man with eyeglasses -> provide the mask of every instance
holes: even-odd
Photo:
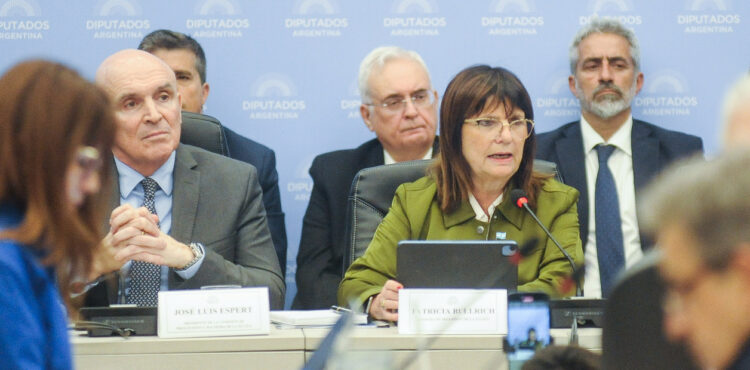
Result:
[[[555,162],[564,182],[580,191],[578,214],[585,258],[584,296],[595,298],[607,297],[619,273],[639,260],[651,244],[639,231],[635,197],[652,178],[672,161],[703,150],[701,138],[663,129],[646,122],[634,119],[631,114],[632,99],[642,89],[644,76],[640,69],[640,54],[637,40],[633,32],[614,19],[594,19],[577,33],[570,48],[570,65],[569,88],[581,103],[581,119],[567,124],[555,130],[538,136],[536,158]]]
[[[351,184],[356,173],[362,169],[379,165],[422,159],[430,159],[437,151],[436,127],[437,123],[437,93],[432,86],[427,68],[421,57],[415,52],[392,46],[374,48],[361,62],[359,74],[359,86],[362,103],[360,110],[365,125],[378,136],[355,149],[330,152],[317,156],[313,161],[310,171],[314,184],[309,204],[304,217],[300,246],[297,258],[296,280],[298,291],[292,305],[292,309],[312,309],[327,308],[337,303],[337,289],[343,273],[347,200]]]
[[[698,158],[670,169],[648,190],[642,202],[649,205],[649,212],[642,213],[645,229],[655,232],[658,247],[662,253],[659,265],[659,271],[664,281],[666,294],[663,301],[665,333],[669,339],[685,343],[695,359],[706,369],[750,369],[750,264],[750,171],[750,152],[743,150],[725,153],[708,162]]]

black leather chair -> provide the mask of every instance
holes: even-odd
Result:
[[[347,219],[349,220],[345,234],[347,236],[343,270],[345,272],[354,260],[364,254],[377,228],[390,208],[396,190],[400,184],[414,181],[426,175],[426,170],[431,160],[417,160],[387,165],[383,165],[364,169],[358,172],[353,181],[348,200]],[[533,166],[536,171],[555,175],[556,179],[561,181],[555,163],[536,159]]]
[[[225,156],[229,156],[229,150],[222,126],[218,119],[208,115],[194,113],[182,111],[182,126],[180,139],[181,143],[198,147]]]
[[[665,290],[664,284],[657,271],[657,265],[661,256],[657,250],[653,250],[644,256],[642,260],[625,272],[616,285],[606,304],[602,337],[603,369],[683,369],[687,370],[700,368],[690,358],[682,345],[670,343],[665,336],[663,329],[663,320],[662,301]]]

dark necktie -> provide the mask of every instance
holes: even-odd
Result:
[[[598,156],[599,166],[595,189],[595,226],[596,242],[602,297],[606,298],[610,293],[616,276],[624,266],[623,239],[618,197],[613,176],[608,166],[608,159],[616,147],[602,144],[596,147]]]
[[[160,288],[160,266],[142,261],[133,261],[130,270],[130,294],[128,303],[135,304],[139,306],[157,306],[157,302],[158,292]],[[159,185],[150,177],[146,177],[141,181],[144,191],[144,205],[152,214],[156,214],[154,199],[155,192],[159,189]]]

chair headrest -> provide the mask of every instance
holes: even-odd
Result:
[[[181,143],[194,146],[219,154],[228,156],[228,148],[222,127],[218,119],[208,115],[182,111],[182,126],[180,139]]]

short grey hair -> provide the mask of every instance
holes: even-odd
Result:
[[[388,62],[394,59],[410,59],[420,64],[429,78],[429,72],[425,63],[421,57],[416,51],[408,50],[394,46],[381,46],[371,51],[362,61],[360,65],[358,81],[359,90],[362,103],[372,103],[372,98],[369,83],[369,79],[373,71],[380,69]]]
[[[724,127],[723,131],[725,137],[727,134],[727,130],[730,117],[736,109],[743,105],[750,104],[750,74],[745,74],[734,83],[727,93],[723,102],[722,115],[722,122]],[[750,125],[750,121],[746,124]]]
[[[750,184],[750,150],[736,150],[726,152],[711,160],[705,161],[701,155],[679,162],[662,173],[646,191],[639,209],[650,211],[641,213],[639,218],[646,231],[655,232],[666,226],[683,226],[696,241],[697,253],[706,265],[716,271],[725,268],[735,252],[742,244],[750,242],[750,198],[748,191]]]
[[[626,39],[630,46],[630,54],[636,72],[640,71],[640,53],[638,41],[633,31],[627,28],[615,19],[603,18],[593,18],[587,25],[580,29],[574,38],[569,50],[569,55],[571,74],[576,75],[576,68],[580,57],[578,48],[580,43],[587,37],[595,33],[613,34],[618,35]]]

